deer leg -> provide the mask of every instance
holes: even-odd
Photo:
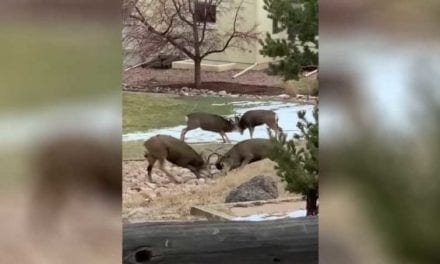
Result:
[[[226,133],[224,133],[224,135],[228,143],[230,143],[231,142],[229,138],[228,138]]]
[[[188,169],[193,173],[194,173],[198,180],[200,178],[200,174],[194,167],[190,166],[188,166]]]
[[[182,182],[173,175],[167,171],[164,167],[164,160],[159,160],[160,170],[161,170],[171,179],[176,183],[180,183]]]
[[[147,171],[148,173],[148,177],[151,183],[154,183],[154,180],[152,178],[152,169],[157,159],[151,156],[146,156],[148,163]]]
[[[249,129],[251,140],[253,137],[254,127],[249,127]]]
[[[224,144],[225,142],[226,144],[226,141],[222,132],[218,133],[220,134]]]
[[[221,134],[223,141],[223,143],[227,143],[226,142],[230,143],[230,141],[225,132],[223,132],[223,131],[219,133]]]
[[[272,135],[271,128],[269,127],[267,127],[267,131],[270,138],[272,137]]]
[[[185,128],[184,128],[181,133],[181,140],[183,141],[185,140],[185,136],[187,132],[197,128],[198,127],[193,127],[189,126]]]
[[[242,161],[240,166],[239,169],[243,169],[248,163],[249,165],[249,163],[252,159],[254,157],[250,156],[247,156],[249,157],[244,157],[246,158]]]
[[[275,137],[278,137],[279,132],[280,134],[281,128],[277,125],[279,124],[275,123],[267,126],[275,132]]]
[[[184,128],[181,132],[181,138],[179,138],[183,141],[184,141],[185,135],[188,131],[188,128]]]
[[[277,129],[276,134],[277,136],[282,133],[283,133],[283,131],[281,127],[280,126],[279,127],[277,123]]]

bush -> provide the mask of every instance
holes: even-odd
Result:
[[[277,164],[275,168],[277,171],[277,175],[281,177],[283,181],[287,182],[286,190],[290,192],[304,194],[307,198],[307,215],[316,215],[318,211],[317,201],[318,197],[319,169],[319,164],[318,155],[319,145],[318,138],[319,134],[318,113],[318,106],[316,106],[313,113],[315,121],[314,123],[309,122],[305,117],[305,111],[298,112],[298,116],[300,120],[297,125],[301,132],[300,134],[295,134],[293,139],[287,140],[287,134],[280,133],[277,138],[272,138],[274,145],[274,150],[271,154],[272,158]],[[302,138],[306,141],[305,146],[301,147],[296,146],[295,141]]]
[[[297,81],[292,80],[283,82],[282,86],[284,89],[286,94],[293,96],[299,95],[303,95],[318,96],[319,92],[318,80],[314,79],[307,78],[303,78]]]

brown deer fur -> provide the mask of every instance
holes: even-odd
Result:
[[[244,130],[249,129],[250,137],[253,138],[254,127],[265,124],[271,129],[275,131],[276,135],[283,130],[278,126],[278,118],[277,114],[273,111],[267,110],[251,110],[244,113],[244,114],[240,119],[238,123],[238,128],[241,134],[243,134]]]
[[[230,119],[226,119],[221,116],[215,114],[199,112],[194,112],[196,113],[191,113],[186,116],[187,122],[187,127],[182,130],[181,135],[181,140],[184,141],[185,135],[188,131],[199,128],[209,131],[219,133],[222,137],[224,144],[226,141],[231,142],[226,135],[226,133],[231,132],[237,129],[237,127],[234,121]]]
[[[216,163],[216,168],[219,170],[227,171],[226,172],[239,167],[241,168],[250,163],[267,158],[269,158],[270,153],[272,148],[272,142],[268,139],[249,139],[240,142],[234,145],[227,153],[220,157]]]
[[[149,164],[147,169],[149,180],[153,183],[152,174],[152,169],[156,161],[159,161],[160,169],[167,174],[168,177],[176,182],[180,182],[177,178],[168,172],[164,167],[164,162],[166,160],[176,165],[191,170],[199,179],[201,170],[205,170],[207,167],[207,162],[197,152],[184,142],[168,135],[157,135],[144,142],[144,147],[149,151],[145,153],[145,158],[147,158]]]

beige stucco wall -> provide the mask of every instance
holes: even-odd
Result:
[[[256,0],[258,7],[256,10],[257,14],[257,20],[259,23],[259,28],[260,32],[263,32],[260,37],[263,41],[264,40],[267,33],[271,34],[273,38],[283,38],[287,37],[285,32],[281,32],[276,34],[272,34],[273,24],[273,20],[267,17],[268,13],[264,10],[264,1],[262,0]],[[255,48],[256,52],[256,62],[261,63],[267,63],[273,61],[274,59],[269,57],[265,57],[258,52],[261,50],[262,46],[258,41]]]
[[[210,55],[205,59],[212,60],[225,61],[234,62],[238,64],[254,64],[255,62],[267,66],[267,63],[274,60],[271,58],[262,56],[259,52],[261,48],[261,46],[257,40],[252,45],[244,45],[246,50],[242,51],[235,48],[231,48],[222,53]],[[272,20],[267,17],[267,12],[263,9],[264,4],[264,0],[245,0],[246,8],[242,13],[245,21],[244,26],[248,27],[253,25],[257,25],[257,30],[260,34],[260,39],[264,39],[267,33],[272,34]],[[217,30],[223,30],[228,29],[232,20],[233,13],[228,16],[218,17],[216,27]],[[283,37],[286,33],[280,33],[273,36],[277,37]],[[237,4],[241,0],[235,0]]]
[[[238,68],[245,68],[249,65],[253,64],[256,62],[261,63],[261,65],[267,65],[267,63],[273,59],[264,57],[259,53],[261,46],[258,41],[254,41],[252,44],[241,43],[240,45],[242,49],[232,47],[221,53],[212,54],[204,58],[207,60],[229,62],[233,62],[242,66]],[[263,8],[264,4],[264,0],[244,0],[243,10],[240,12],[243,17],[243,21],[240,26],[247,29],[257,24],[257,30],[260,34],[260,38],[263,40],[267,33],[272,33],[272,20],[267,17],[267,13]],[[230,32],[232,27],[232,23],[235,13],[234,10],[226,13],[217,13],[217,21],[213,26],[211,30],[217,30],[221,32]],[[147,12],[147,15],[154,15],[151,13],[152,7],[158,2],[153,0],[143,0],[144,6],[145,7],[149,6],[151,8],[146,8]],[[241,0],[233,0],[235,6],[239,4]],[[224,1],[224,5],[226,5],[231,1]],[[278,34],[276,36],[280,36],[283,34]],[[220,10],[222,7],[218,7]],[[229,6],[225,6],[223,8],[227,7]]]
[[[255,53],[255,43],[249,45],[247,44],[242,44],[243,50],[236,48],[228,48],[225,52],[221,53],[212,54],[206,57],[207,60],[224,61],[249,64],[255,63],[256,56]],[[253,25],[257,24],[256,15],[256,0],[245,0],[243,7],[243,10],[240,11],[243,18],[244,23],[240,23],[241,29],[247,29]],[[234,11],[226,13],[218,14],[216,23],[214,26],[214,30],[217,30],[221,32],[230,32],[232,28],[232,25],[235,13],[235,9]],[[234,5],[238,5],[240,2],[240,0],[235,0]]]

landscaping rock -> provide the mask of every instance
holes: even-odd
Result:
[[[237,187],[228,194],[225,200],[226,203],[240,202],[261,200],[274,199],[278,198],[278,191],[276,182],[272,178],[268,176],[261,175],[253,178]]]
[[[290,95],[286,94],[282,94],[278,95],[278,98],[285,99],[289,99],[290,97]]]

